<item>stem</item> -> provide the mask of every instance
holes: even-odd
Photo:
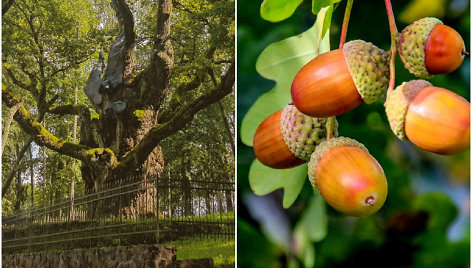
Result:
[[[332,138],[333,136],[335,125],[335,116],[332,116],[327,119],[326,127],[327,133],[326,139],[328,140]]]
[[[398,32],[395,21],[395,19],[392,8],[391,1],[389,0],[385,0],[385,3],[388,17],[391,36],[391,46],[390,51],[391,55],[390,62],[390,79],[387,92],[389,92],[393,90],[395,85],[395,58],[397,49],[396,46],[396,39]]]
[[[346,38],[348,25],[351,11],[353,3],[354,0],[348,0],[345,11],[341,34],[340,41],[339,49],[342,49],[344,45]]]

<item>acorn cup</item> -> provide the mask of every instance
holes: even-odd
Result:
[[[462,63],[466,54],[468,54],[465,49],[464,41],[457,31],[448,26],[444,25],[439,19],[427,17],[416,21],[412,24],[406,27],[397,38],[397,45],[398,51],[406,69],[417,77],[422,78],[428,78],[433,75],[449,73],[457,69]]]
[[[382,168],[374,157],[370,155],[364,145],[352,139],[344,137],[340,137],[325,141],[318,146],[312,155],[310,160],[308,173],[309,179],[315,190],[319,191],[326,201],[330,205],[338,211],[349,216],[362,217],[371,215],[378,211],[383,205],[386,199],[388,188],[387,181]]]
[[[442,88],[432,86],[432,84],[423,80],[414,80],[409,82],[405,82],[387,95],[386,106],[386,113],[392,130],[396,136],[403,140],[409,140],[417,146],[425,150],[435,153],[445,155],[456,154],[468,150],[470,145],[470,103],[460,96],[453,92]]]
[[[327,52],[315,58],[302,67],[295,77],[292,84],[291,91],[292,101],[299,111],[307,115],[320,118],[339,115],[351,110],[364,102],[369,104],[379,99],[385,92],[387,88],[389,79],[389,53],[378,48],[371,43],[360,40],[356,40],[345,43],[343,49],[339,49]]]
[[[259,126],[256,131],[253,142],[254,153],[259,161],[263,164],[270,167],[278,169],[282,169],[294,167],[302,164],[309,160],[312,153],[317,145],[326,139],[326,128],[327,118],[315,118],[307,116],[299,112],[293,104],[288,104],[285,108],[274,113],[265,119]],[[334,136],[337,136],[337,121],[334,130]]]

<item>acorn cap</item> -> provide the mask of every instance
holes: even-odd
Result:
[[[318,188],[316,182],[315,173],[316,175],[316,167],[319,161],[325,153],[336,147],[341,146],[350,146],[357,147],[368,153],[368,149],[361,143],[353,139],[345,137],[336,137],[338,138],[333,138],[325,141],[318,145],[315,150],[312,154],[308,166],[308,174],[309,180],[313,187],[316,192],[318,192]]]
[[[308,161],[316,146],[326,139],[326,128],[327,118],[317,118],[308,116],[301,113],[293,104],[289,104],[283,109],[280,121],[281,130],[283,138],[293,155],[303,160]],[[333,136],[338,136],[337,129],[337,122],[336,120]]]
[[[397,45],[398,51],[406,69],[417,77],[422,78],[429,78],[432,76],[427,70],[425,64],[425,44],[433,28],[438,24],[443,24],[438,18],[427,17],[416,21],[405,28],[401,33],[397,39]]]
[[[415,97],[423,88],[429,86],[433,85],[427,81],[423,80],[413,80],[411,81],[403,83],[394,90],[388,93],[386,103],[386,112],[390,126],[394,134],[399,138],[403,140],[407,140],[404,128],[406,115],[408,108],[410,103]]]
[[[365,103],[369,104],[374,102],[383,96],[388,86],[389,78],[389,53],[382,50],[371,43],[360,40],[354,40],[344,44],[343,51],[349,71],[352,77],[358,91]]]

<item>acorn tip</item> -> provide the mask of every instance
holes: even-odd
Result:
[[[372,196],[370,196],[365,199],[365,204],[371,206],[373,206],[375,203],[375,198]]]

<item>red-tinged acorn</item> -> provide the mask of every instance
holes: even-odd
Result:
[[[352,139],[344,137],[340,137],[325,141],[318,146],[312,155],[310,160],[308,173],[310,181],[315,189],[324,197],[328,204],[340,212],[349,216],[362,217],[371,215],[377,212],[383,205],[386,199],[388,188],[387,181],[382,168],[375,158],[371,156],[365,146],[358,142]]]
[[[462,64],[464,57],[467,53],[465,49],[464,41],[457,31],[448,26],[444,25],[439,19],[428,17],[416,21],[412,24],[406,27],[398,37],[397,42],[398,51],[406,69],[419,78],[428,78],[433,75],[449,73],[457,69]]]
[[[470,145],[470,103],[460,96],[453,92],[443,88],[435,87],[429,82],[422,80],[415,80],[404,83],[388,94],[386,104],[386,112],[391,128],[395,135],[404,140],[409,140],[422,149],[435,153],[445,155],[456,154],[468,150]]]
[[[317,145],[326,139],[326,127],[327,119],[314,118],[304,115],[297,110],[293,104],[288,104],[285,108],[274,113],[265,119],[259,126],[256,131],[253,142],[254,151],[257,158],[264,165],[274,168],[281,169],[294,167],[304,163],[309,160],[312,153]],[[334,131],[334,135],[337,136],[337,122]]]
[[[385,92],[387,88],[389,79],[389,53],[378,48],[371,43],[360,40],[355,40],[344,44],[343,48],[327,52],[315,58],[309,62],[298,72],[293,81],[291,89],[292,100],[299,111],[307,115],[321,118],[339,115],[351,110],[360,104],[364,102],[369,104],[379,99]]]

